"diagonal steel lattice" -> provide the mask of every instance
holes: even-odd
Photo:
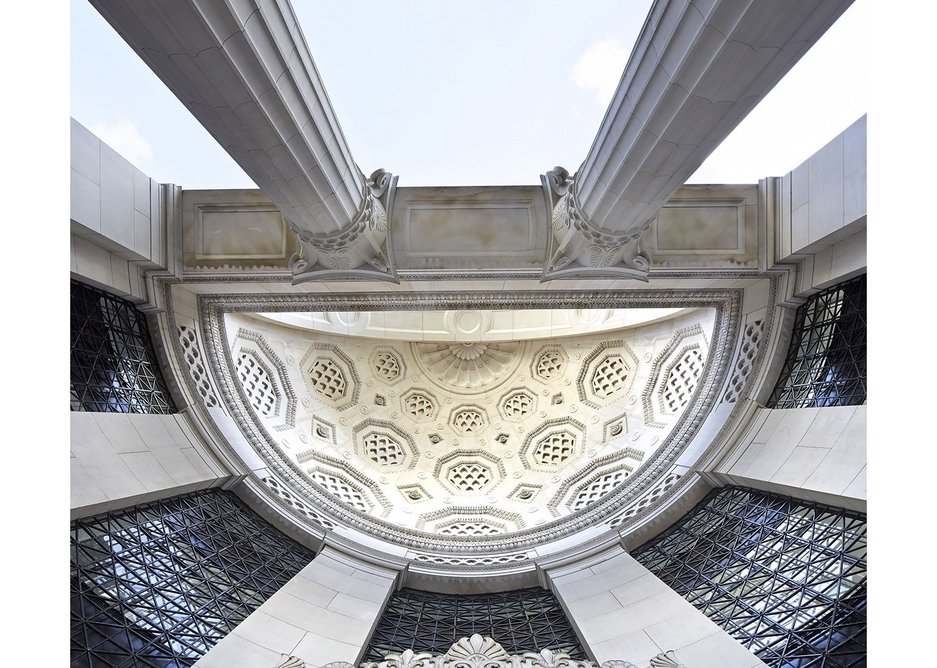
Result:
[[[632,553],[637,560],[773,668],[847,668],[866,666],[866,516],[850,511],[739,487],[716,489],[676,525]]]
[[[454,595],[408,589],[404,588],[394,593],[385,608],[368,645],[363,661],[382,661],[385,655],[409,648],[416,652],[427,652],[443,655],[461,638],[475,633],[493,638],[510,654],[547,649],[566,652],[574,659],[587,659],[576,634],[555,596],[549,591],[539,587],[492,594],[472,595]]]
[[[314,553],[288,539],[228,491],[207,490],[75,521],[71,530],[71,668],[92,668],[144,666],[174,668],[189,667],[314,558]]]
[[[76,281],[71,281],[71,411],[138,413],[175,413],[176,409],[168,392],[155,355],[144,315],[131,303]]]
[[[767,405],[777,409],[856,405],[864,404],[866,398],[866,276],[862,275],[816,294],[797,309],[791,343],[784,366]]]

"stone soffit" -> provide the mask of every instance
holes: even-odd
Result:
[[[668,290],[511,292],[466,292],[358,294],[353,292],[312,295],[200,295],[198,307],[207,356],[224,401],[249,441],[268,467],[268,474],[316,509],[315,516],[286,508],[299,522],[321,527],[346,526],[397,545],[444,552],[497,553],[512,549],[526,549],[567,536],[601,522],[661,479],[691,439],[717,399],[738,334],[742,289],[700,289],[687,291]],[[508,510],[489,509],[483,533],[474,533],[463,511],[446,514],[444,507],[434,507],[432,512],[419,511],[419,521],[408,527],[368,508],[367,499],[357,506],[326,488],[338,478],[345,491],[356,489],[378,506],[390,505],[388,489],[366,490],[368,482],[354,472],[368,468],[320,458],[318,478],[309,476],[309,467],[286,454],[271,430],[269,420],[261,420],[247,397],[229,344],[238,334],[228,330],[228,319],[251,313],[301,311],[451,310],[584,307],[709,309],[712,325],[705,355],[693,346],[671,346],[676,352],[704,363],[706,368],[682,413],[672,419],[668,434],[645,461],[637,460],[624,481],[603,468],[601,461],[587,469],[592,478],[578,488],[578,502],[567,492],[564,511],[541,517],[533,527]],[[381,464],[405,463],[428,445],[422,441],[407,452],[381,438],[398,434],[397,445],[406,443],[408,434],[399,424],[356,414],[355,426],[359,432],[376,425],[378,436],[370,435],[375,453],[369,479],[379,479]],[[470,456],[468,462],[436,460],[437,474],[449,475],[448,489],[474,478],[483,488],[500,475],[496,456],[486,464]],[[506,421],[496,405],[487,405],[487,415],[474,415],[470,396],[465,398],[464,424]],[[524,495],[537,485],[524,479],[512,478],[498,481],[499,495]],[[397,502],[407,493],[415,500],[439,480],[398,485]],[[441,423],[452,440],[454,413],[434,417],[433,428]],[[451,511],[464,510],[465,495],[451,498]],[[333,366],[348,373],[351,369],[336,355]],[[462,449],[434,453],[457,459]],[[501,435],[487,423],[491,443]],[[276,417],[284,430],[292,417]],[[261,489],[272,486],[254,474]],[[267,501],[284,506],[272,493]],[[602,345],[597,345],[594,358],[601,357]],[[549,459],[549,453],[539,452],[541,462]],[[563,409],[553,409],[546,421]],[[551,400],[540,393],[536,401]],[[671,371],[679,360],[669,361]],[[659,368],[666,360],[654,360]],[[564,401],[582,400],[571,396]],[[448,528],[448,536],[438,532]]]

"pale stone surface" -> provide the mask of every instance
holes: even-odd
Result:
[[[654,268],[733,268],[758,266],[758,217],[757,186],[711,185],[685,185],[677,190],[660,211],[647,236],[646,247],[652,258]]]
[[[643,567],[632,557],[617,546],[591,558],[579,567],[575,564],[546,572],[550,585],[598,662],[614,659],[641,661],[662,651],[673,650],[679,659],[688,666],[696,665],[683,655],[697,656],[704,646],[709,657],[719,657],[721,668],[760,666],[764,664],[684,599]],[[602,594],[612,593],[613,600]]]
[[[185,190],[182,197],[183,227],[183,257],[186,271],[212,271],[223,267],[252,268],[277,268],[287,271],[289,258],[300,249],[298,237],[287,226],[279,210],[266,194],[258,190],[232,190]]]
[[[262,646],[232,632],[194,664],[200,668],[274,668],[281,662],[281,653]]]
[[[856,479],[864,475],[866,463],[867,423],[867,405],[835,407],[774,410],[761,408],[753,420],[753,426],[716,469],[717,473],[724,474],[730,482],[817,500],[832,505],[864,510],[866,495],[864,481]]]
[[[228,479],[228,475],[206,454],[206,446],[192,441],[182,426],[187,418],[183,414],[168,415],[76,412],[71,412],[71,513],[73,519],[124,507],[175,494],[219,485]]]
[[[808,243],[819,241],[842,226],[843,221],[843,136],[841,133],[808,160],[808,193],[810,212],[808,226]]]
[[[776,249],[776,262],[788,261],[821,254],[833,247],[833,253],[816,259],[813,277],[803,285],[804,289],[829,283],[865,268],[866,180],[867,169],[866,142],[866,117],[863,116],[783,178],[781,218],[778,222],[780,243]]]
[[[574,309],[462,310],[315,312],[289,312],[260,314],[261,318],[268,319],[317,332],[342,334],[373,339],[387,339],[411,341],[493,341],[543,339],[629,328],[663,319],[680,313],[681,309],[659,308],[637,309],[578,308]]]
[[[323,666],[331,662],[340,661],[354,662],[354,660],[346,657],[354,657],[361,651],[361,647],[353,644],[346,643],[327,637],[313,633],[306,633],[291,653],[295,656],[304,660],[307,666]]]
[[[684,309],[663,320],[617,330],[604,330],[605,319],[616,320],[610,312],[570,309],[568,322],[593,333],[551,339],[442,342],[402,341],[316,332],[314,340],[307,332],[243,312],[225,315],[226,344],[233,361],[248,359],[267,369],[255,384],[243,371],[228,381],[244,389],[245,406],[280,453],[349,507],[381,517],[398,526],[447,535],[513,532],[571,514],[616,487],[659,450],[687,407],[704,369],[715,322],[714,309]],[[492,315],[487,311],[414,312],[414,318],[428,315],[428,326],[453,333],[490,331]],[[219,428],[252,469],[259,471],[266,466],[249,445],[256,436],[238,428],[231,416],[223,416]],[[322,320],[360,328],[358,313],[323,313]],[[696,446],[705,447],[725,418],[720,413],[703,431]],[[537,497],[530,501],[512,496],[522,483],[536,487]],[[632,426],[614,435],[604,427],[617,419]],[[545,325],[552,311],[543,309],[529,326]],[[588,530],[569,537],[573,546],[588,538]],[[611,377],[627,379],[606,392]],[[671,370],[694,368],[686,377]],[[524,313],[514,323],[525,328]],[[407,495],[419,485],[417,499]]]
[[[162,208],[163,195],[179,190],[170,184],[159,185],[72,118],[71,129],[72,152],[70,205],[72,272],[79,278],[136,300],[147,299],[143,273],[152,270],[165,271],[174,265],[176,252],[175,231],[171,228],[173,215]]]
[[[541,189],[534,187],[503,187],[397,188],[393,214],[392,231],[397,269],[459,269],[536,268],[542,266],[546,244],[546,216]]]
[[[302,658],[309,666],[320,666],[333,661],[355,662],[393,588],[398,574],[395,570],[364,563],[331,547],[325,547],[321,553],[196,663],[198,667],[219,665],[217,657],[231,657],[231,647],[240,647],[251,638],[278,653],[289,654]],[[271,668],[246,661],[232,659],[230,666],[240,668]],[[361,574],[372,576],[365,581]]]
[[[288,653],[297,646],[306,634],[302,628],[289,624],[266,613],[258,610],[253,613],[238,626],[238,634],[246,640],[272,651]]]

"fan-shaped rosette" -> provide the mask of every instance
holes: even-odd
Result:
[[[444,657],[447,668],[501,668],[503,662],[509,660],[510,656],[501,645],[489,637],[483,637],[478,634],[474,634],[469,638],[461,638],[457,643],[453,645]]]
[[[429,376],[444,387],[454,387],[472,390],[495,384],[507,378],[517,365],[519,344],[515,342],[489,343],[472,342],[468,343],[415,343],[419,361]]]

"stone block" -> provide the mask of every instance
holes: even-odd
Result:
[[[293,651],[293,655],[305,661],[307,666],[323,666],[329,663],[340,661],[354,663],[359,652],[359,645],[334,640],[315,633],[307,633]]]
[[[277,666],[281,660],[281,653],[261,646],[234,633],[230,633],[194,664],[199,668],[271,668]]]
[[[287,654],[291,654],[298,644],[306,634],[305,630],[269,615],[260,610],[256,610],[234,629],[233,633],[271,651]]]
[[[799,446],[794,449],[775,474],[771,477],[770,482],[797,487],[802,487],[808,478],[813,474],[820,463],[829,454],[829,448]]]
[[[804,409],[815,413],[814,419],[800,441],[800,445],[831,448],[842,433],[845,427],[855,412],[855,406],[843,406],[812,409]]]
[[[720,632],[709,635],[695,642],[680,648],[679,652],[674,651],[678,660],[685,665],[695,668],[752,668],[756,666],[766,668],[766,664],[726,633],[720,630]]]

